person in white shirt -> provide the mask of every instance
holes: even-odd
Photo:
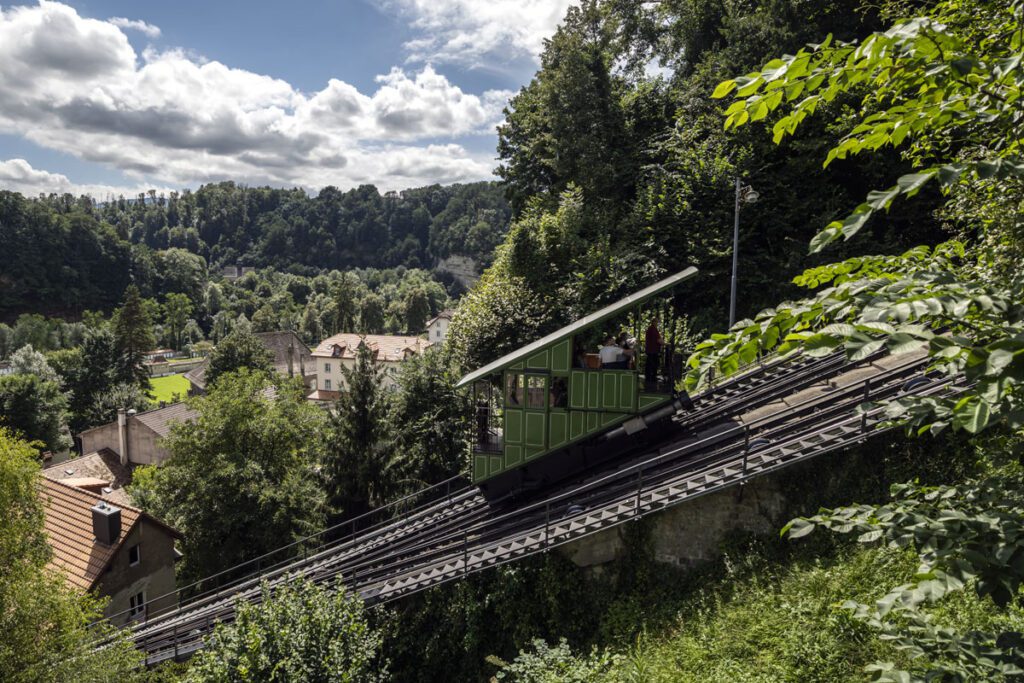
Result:
[[[614,338],[610,335],[605,338],[604,345],[600,347],[599,352],[602,368],[620,368],[625,366],[619,357],[623,355],[623,349],[615,344]]]

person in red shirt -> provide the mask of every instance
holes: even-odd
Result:
[[[661,353],[664,345],[663,339],[657,326],[656,321],[652,320],[645,333],[645,381],[650,386],[656,385]]]

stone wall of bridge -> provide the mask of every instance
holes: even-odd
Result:
[[[744,485],[709,494],[675,506],[649,516],[654,555],[657,561],[671,564],[684,568],[691,568],[718,557],[724,540],[730,532],[745,531],[760,534],[776,533],[787,520],[782,519],[785,501],[776,479],[769,475],[752,480]],[[621,525],[578,540],[560,547],[559,551],[580,567],[596,567],[620,558],[628,550],[623,538],[627,529],[626,525]]]

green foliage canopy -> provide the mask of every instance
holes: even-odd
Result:
[[[266,583],[262,588],[262,597],[258,604],[243,602],[238,605],[235,623],[218,626],[202,651],[196,657],[184,678],[187,683],[369,683],[386,680],[387,668],[381,657],[381,635],[369,625],[360,599],[347,593],[341,582],[333,586],[321,587],[300,578],[272,590]]]
[[[324,412],[306,401],[299,380],[269,379],[264,375],[243,370],[221,376],[208,394],[191,400],[198,415],[194,420],[174,425],[164,443],[171,457],[152,477],[152,512],[167,520],[184,533],[184,558],[180,576],[192,580],[220,571],[322,529],[324,518],[323,495],[317,483],[314,467],[323,446],[326,418]]]

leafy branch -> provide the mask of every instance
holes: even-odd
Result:
[[[892,502],[881,506],[852,506],[822,512],[812,517],[792,520],[781,533],[793,539],[806,536],[818,528],[855,536],[860,543],[914,549],[922,561],[911,583],[896,587],[872,605],[849,601],[842,605],[856,619],[876,629],[885,640],[917,662],[928,661],[926,672],[914,676],[890,663],[879,663],[868,668],[877,681],[969,681],[1024,674],[1024,640],[1019,632],[962,634],[936,624],[933,616],[920,609],[971,585],[979,596],[1005,608],[1016,596],[1024,576],[1024,478],[1019,469],[961,486],[924,487],[912,483],[892,487]]]
[[[784,111],[771,128],[776,145],[794,133],[807,117],[848,91],[864,92],[861,104],[862,120],[829,151],[823,165],[863,152],[916,144],[919,158],[930,141],[960,140],[963,147],[983,151],[977,160],[927,164],[917,161],[918,171],[902,176],[888,189],[873,191],[850,215],[830,223],[810,241],[812,253],[841,238],[850,239],[877,210],[888,210],[898,197],[911,198],[934,180],[944,194],[968,179],[986,180],[1024,177],[1024,159],[1020,155],[1020,120],[1024,79],[1024,53],[1017,28],[1021,2],[1016,0],[997,12],[989,21],[1012,37],[1009,41],[973,40],[965,32],[934,17],[920,16],[902,20],[886,31],[874,33],[859,43],[836,41],[830,35],[824,42],[768,62],[761,70],[719,83],[712,95],[717,99],[731,95],[736,99],[725,111],[725,129],[736,128]]]

